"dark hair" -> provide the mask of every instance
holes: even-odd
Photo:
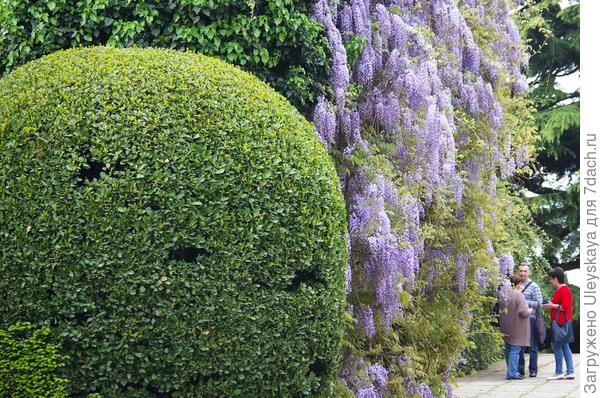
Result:
[[[562,284],[563,283],[564,283],[565,278],[565,274],[563,269],[560,267],[554,267],[549,273],[549,278],[557,278],[558,282]]]
[[[521,279],[518,274],[514,274],[510,275],[509,279],[513,287],[518,285],[521,283]]]

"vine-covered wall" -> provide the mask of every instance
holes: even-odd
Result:
[[[352,251],[347,266],[349,328],[338,383],[338,393],[362,397],[451,395],[451,376],[467,348],[475,349],[474,342],[490,345],[487,352],[493,360],[498,341],[486,320],[491,295],[500,283],[499,265],[508,270],[514,262],[511,252],[522,258],[528,252],[516,234],[532,234],[522,207],[514,206],[507,180],[528,164],[534,138],[524,94],[528,87],[523,73],[528,61],[507,0],[366,1],[330,2],[319,0],[314,7],[315,18],[324,24],[332,55],[331,87],[319,97],[313,116],[319,135],[337,161],[338,171],[349,214],[349,245]]]

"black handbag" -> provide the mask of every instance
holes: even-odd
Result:
[[[546,328],[543,316],[541,312],[540,308],[539,306],[536,310],[535,329],[538,345],[541,346],[544,342],[546,339]]]
[[[562,325],[558,324],[558,317],[560,312],[561,306],[559,305],[556,310],[556,314],[555,319],[552,320],[552,342],[555,344],[562,345],[568,343],[573,342],[572,322],[567,319],[565,321]]]

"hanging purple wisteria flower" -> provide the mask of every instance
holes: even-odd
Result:
[[[373,314],[373,310],[368,306],[365,308],[360,309],[357,315],[357,319],[359,323],[362,327],[367,338],[373,338],[376,332]]]
[[[499,271],[500,275],[504,276],[508,276],[514,272],[514,266],[515,266],[513,257],[511,253],[505,253],[500,256],[498,262],[499,260]]]
[[[328,147],[334,143],[336,127],[335,115],[325,101],[324,96],[319,96],[314,113],[314,121],[317,131],[317,133],[322,142]]]
[[[455,263],[455,267],[456,289],[458,293],[463,294],[465,290],[465,286],[466,270],[469,260],[468,256],[464,255],[459,255]]]
[[[479,289],[483,292],[486,289],[488,281],[488,276],[489,272],[488,269],[482,268],[478,268],[475,273],[475,278],[478,284]]]

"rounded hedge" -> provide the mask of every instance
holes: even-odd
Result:
[[[73,397],[99,392],[104,397],[327,397],[337,366],[341,338],[346,250],[345,207],[333,165],[311,126],[287,101],[255,77],[221,61],[193,53],[151,49],[114,49],[100,47],[61,51],[22,66],[0,80],[0,319],[0,327],[20,321],[48,323],[69,357],[65,372]]]

